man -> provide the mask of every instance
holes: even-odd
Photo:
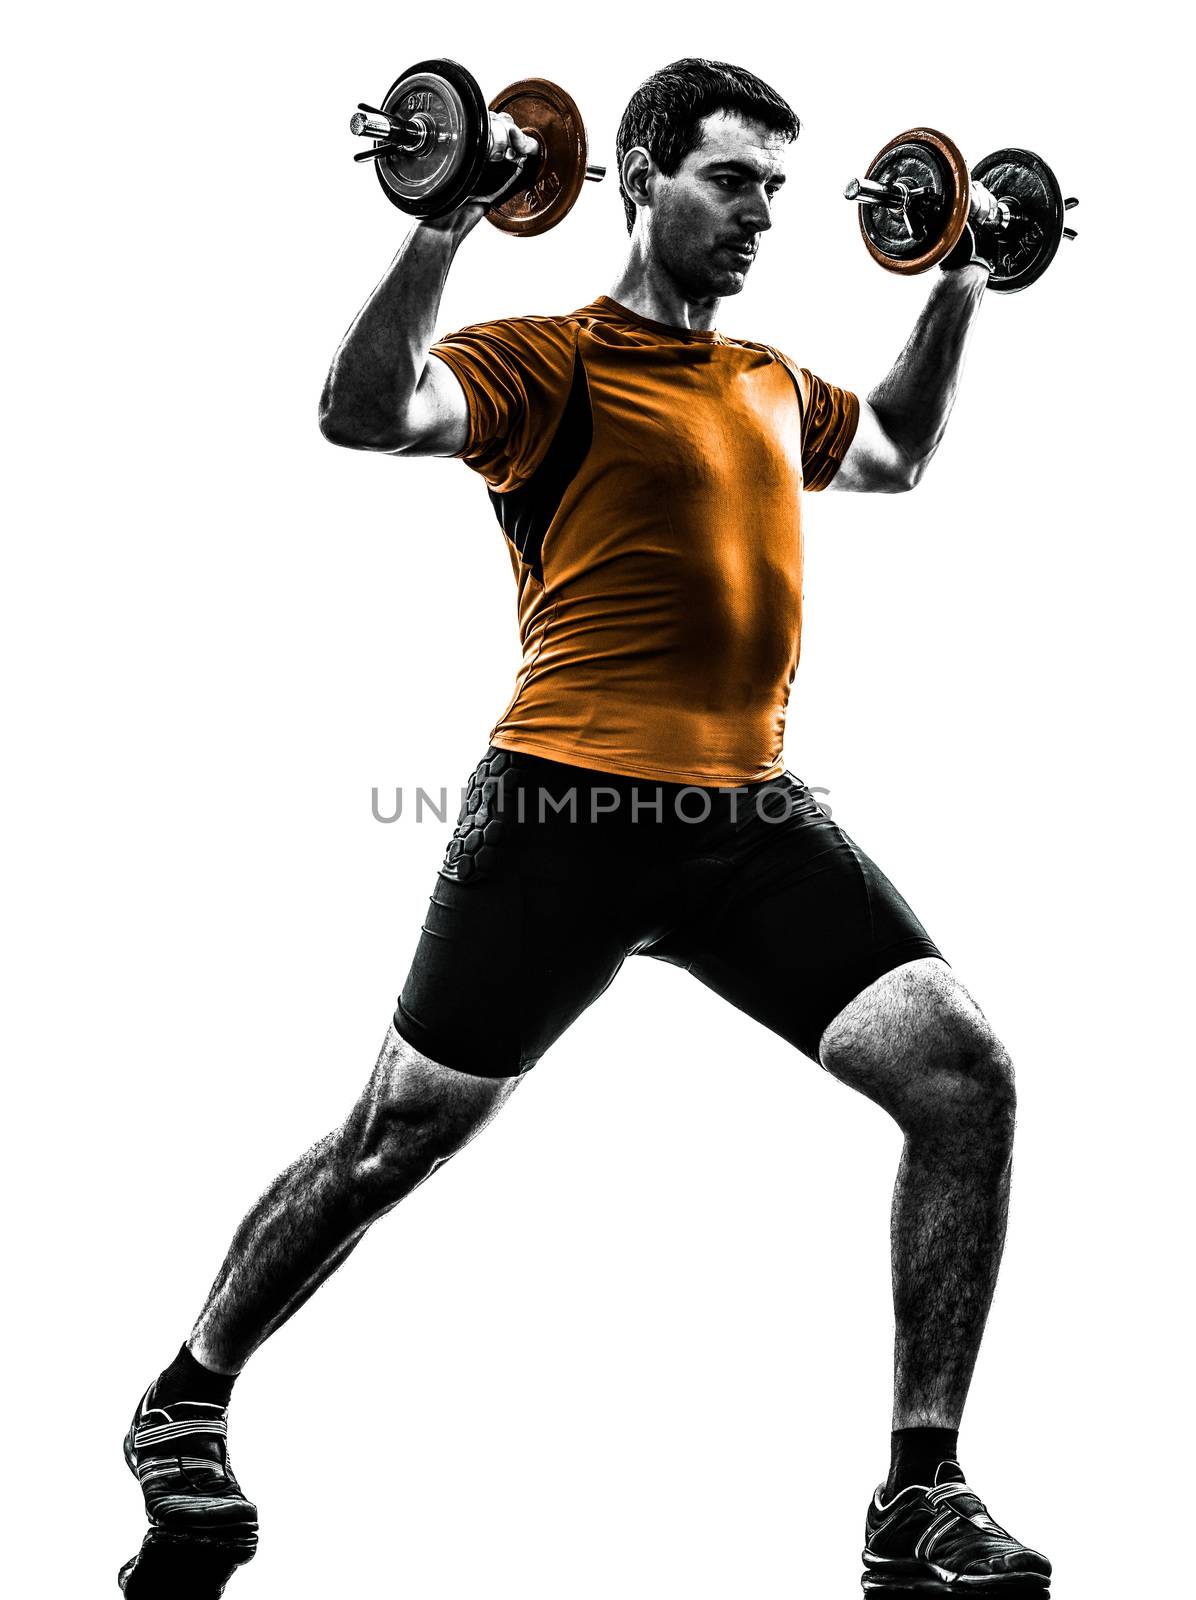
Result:
[[[125,1445],[153,1525],[141,1562],[121,1575],[132,1595],[175,1539],[248,1558],[257,1518],[227,1465],[226,1411],[234,1379],[250,1355],[347,1256],[368,1227],[475,1135],[573,1019],[610,984],[629,953],[676,962],[887,1110],[905,1133],[891,1217],[896,1344],[890,1468],[867,1513],[864,1585],[937,1593],[946,1582],[984,1593],[1047,1588],[1051,1566],[990,1519],[957,1465],[957,1432],[997,1274],[1005,1230],[1015,1105],[1011,1063],[983,1016],[897,890],[782,765],[783,718],[800,645],[802,488],[897,492],[916,485],[941,440],[988,272],[969,231],[947,262],[893,371],[862,401],[764,346],[716,332],[721,297],[740,292],[778,201],[799,119],[767,84],[729,64],[684,59],[654,75],[631,98],[616,148],[631,248],[611,293],[572,314],[484,323],[432,344],[445,275],[487,202],[414,227],[337,351],[322,400],[321,429],[336,444],[400,455],[461,456],[487,483],[517,581],[525,663],[472,782],[435,886],[420,943],[374,1072],[347,1120],[280,1176],[244,1220],[188,1342],[143,1397]],[[502,127],[514,169],[535,147],[509,120]]]

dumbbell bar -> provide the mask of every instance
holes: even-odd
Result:
[[[870,253],[884,268],[902,274],[922,273],[943,259],[955,246],[966,224],[976,230],[981,251],[995,262],[988,285],[996,291],[1011,292],[1027,287],[1047,269],[1063,238],[1076,238],[1076,231],[1064,225],[1064,214],[1078,203],[1073,197],[1065,200],[1051,168],[1032,151],[1011,146],[990,154],[969,174],[963,156],[953,142],[934,129],[918,128],[905,132],[885,146],[870,165],[865,178],[849,181],[844,196],[858,204],[861,233]]]
[[[537,235],[558,224],[573,206],[585,180],[600,181],[606,169],[587,163],[587,140],[580,112],[569,94],[546,79],[526,79],[509,86],[487,106],[475,78],[458,63],[444,58],[417,63],[393,83],[379,108],[360,103],[349,125],[354,136],[374,138],[376,144],[353,159],[373,162],[386,197],[405,213],[425,218],[443,217],[471,198],[497,197],[485,215],[500,230],[519,236]],[[504,112],[537,143],[538,150],[514,177],[494,114]]]

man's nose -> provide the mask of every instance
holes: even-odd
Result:
[[[767,231],[771,226],[771,206],[767,195],[762,188],[748,196],[740,217],[741,225],[749,227],[758,232]]]

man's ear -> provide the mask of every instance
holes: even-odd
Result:
[[[656,169],[651,157],[645,148],[637,146],[625,151],[621,167],[622,189],[636,206],[643,206],[649,203],[651,179]]]

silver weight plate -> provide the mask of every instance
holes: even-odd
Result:
[[[381,107],[390,115],[407,118],[422,117],[435,132],[429,147],[415,152],[395,151],[377,161],[380,179],[400,202],[420,202],[434,191],[449,190],[458,182],[471,154],[471,117],[456,88],[445,77],[425,70],[400,81]]]

